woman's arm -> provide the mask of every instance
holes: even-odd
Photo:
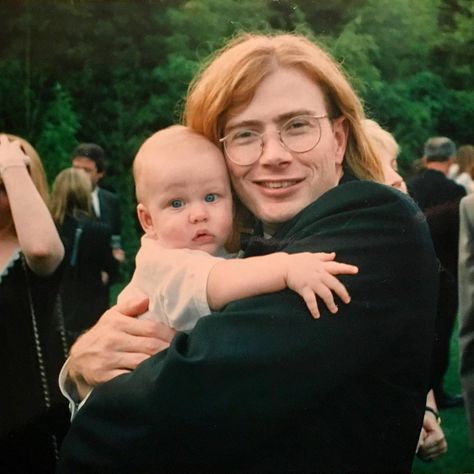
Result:
[[[8,198],[11,212],[14,223],[19,244],[29,266],[33,272],[39,275],[47,275],[52,273],[57,267],[63,258],[64,252],[63,246],[50,213],[46,205],[32,181],[26,165],[28,158],[21,149],[19,141],[11,142],[3,134],[0,138],[0,176],[3,181]]]
[[[421,430],[419,443],[417,449],[417,453],[419,458],[425,461],[433,461],[448,451],[448,447],[447,442],[443,431],[440,425],[441,421],[438,414],[438,410],[433,390],[430,390],[427,395],[426,402],[426,408],[423,420],[423,425]]]
[[[207,297],[210,308],[214,310],[219,310],[232,301],[282,290],[288,287],[299,294],[305,301],[313,317],[318,318],[320,314],[316,299],[316,294],[320,297],[332,313],[337,313],[337,307],[332,292],[339,296],[342,301],[346,303],[350,302],[350,297],[345,287],[334,275],[343,274],[356,274],[359,269],[355,266],[334,261],[335,253],[308,253],[289,254],[282,252],[273,254],[243,259],[222,260],[215,264],[210,271],[207,286]]]

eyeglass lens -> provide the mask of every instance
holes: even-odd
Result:
[[[280,140],[285,147],[290,151],[298,153],[307,152],[317,145],[321,136],[321,131],[319,119],[324,117],[302,116],[298,116],[293,118],[284,124],[279,131]],[[264,135],[252,130],[237,130],[228,136],[224,141],[225,150],[231,161],[241,165],[251,164],[258,160],[263,150],[264,142]]]

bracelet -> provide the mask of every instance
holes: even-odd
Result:
[[[439,425],[441,424],[441,420],[440,416],[438,412],[432,408],[428,406],[425,406],[425,411],[427,411],[433,414],[435,417],[438,424]]]
[[[8,163],[2,167],[0,167],[0,176],[2,176],[6,169],[13,167],[26,167],[26,164],[24,163],[15,162],[13,163]]]

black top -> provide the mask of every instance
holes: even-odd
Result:
[[[113,257],[110,239],[110,229],[106,224],[94,218],[77,218],[67,215],[59,230],[65,249],[65,268],[63,281],[61,287],[61,292],[64,316],[67,329],[77,335],[82,331],[92,326],[109,306],[109,298],[108,287],[102,282],[101,271],[106,272],[114,280],[118,271],[118,261]],[[75,238],[78,238],[77,255],[73,266],[71,263]],[[79,225],[81,230],[76,235]]]
[[[410,472],[424,411],[427,390],[437,288],[436,260],[424,217],[410,198],[386,186],[356,180],[332,189],[286,224],[274,236],[283,251],[336,251],[338,260],[359,265],[359,275],[341,277],[352,297],[350,305],[339,304],[339,313],[333,316],[321,305],[322,318],[313,321],[301,297],[289,290],[240,300],[228,305],[224,310],[201,319],[191,334],[177,333],[169,349],[145,361],[133,372],[116,378],[97,388],[77,415],[63,446],[60,473],[175,472]]]
[[[49,277],[39,277],[23,265],[19,253],[0,277],[0,356],[3,382],[0,394],[0,471],[12,473],[21,472],[54,472],[55,457],[54,453],[52,435],[56,435],[56,443],[60,443],[69,423],[67,404],[59,391],[57,382],[60,369],[65,360],[65,355],[61,337],[57,315],[54,311],[61,274],[61,268]],[[49,396],[51,408],[47,410],[40,371],[29,301],[27,281],[31,290],[42,356],[46,373],[47,392]]]

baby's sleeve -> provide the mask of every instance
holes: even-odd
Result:
[[[142,318],[158,320],[178,330],[187,332],[193,329],[199,318],[210,313],[210,309],[207,301],[207,283],[209,274],[214,265],[223,259],[198,250],[163,248],[157,241],[145,236],[142,240],[142,245],[136,256],[136,269],[130,284],[136,287],[147,295],[150,301],[148,312],[141,316]]]

